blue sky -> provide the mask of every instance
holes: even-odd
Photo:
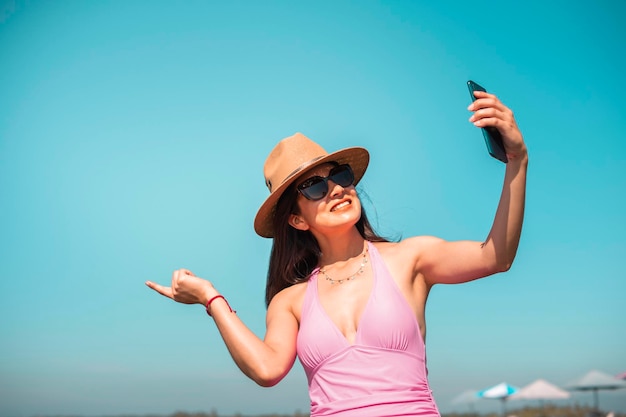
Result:
[[[176,305],[143,286],[147,279],[167,284],[174,269],[185,267],[212,281],[256,334],[264,335],[264,283],[271,241],[255,236],[251,221],[267,193],[262,178],[263,160],[277,141],[300,130],[330,151],[357,145],[369,148],[373,159],[360,186],[369,214],[382,233],[392,236],[434,235],[449,239],[483,239],[488,232],[500,192],[504,166],[487,155],[481,134],[469,122],[467,80],[472,78],[500,97],[515,113],[530,152],[526,219],[517,259],[510,272],[464,285],[435,287],[427,308],[430,383],[442,412],[454,410],[450,400],[467,389],[482,389],[503,381],[521,387],[540,377],[561,386],[595,368],[613,375],[626,370],[625,235],[626,141],[624,1],[495,2],[321,1],[317,2],[5,1],[0,2],[0,242],[1,272],[0,415],[11,417],[62,414],[172,413],[177,410],[254,413],[308,411],[306,380],[298,362],[285,381],[271,389],[257,387],[237,370],[203,307]],[[602,408],[626,411],[626,391],[599,394]],[[591,393],[575,394],[572,402],[591,404]],[[483,402],[482,409],[497,409],[497,404]]]

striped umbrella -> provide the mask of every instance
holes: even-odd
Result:
[[[502,416],[504,417],[506,414],[506,400],[519,389],[504,382],[491,387],[478,392],[477,395],[478,397],[488,399],[497,399],[501,401],[502,407]]]

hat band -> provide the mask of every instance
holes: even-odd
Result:
[[[328,155],[321,155],[306,162],[302,164],[285,177],[283,181],[280,183],[279,187],[292,177],[309,166],[310,165],[323,158],[327,156]],[[272,185],[271,180],[267,179],[266,184],[271,194],[272,190]]]

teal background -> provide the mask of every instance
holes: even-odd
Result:
[[[146,279],[168,284],[172,271],[183,266],[212,281],[256,334],[264,335],[264,283],[271,241],[255,236],[251,221],[267,194],[262,175],[263,160],[277,141],[299,130],[331,151],[358,144],[371,150],[371,165],[360,186],[371,217],[382,233],[392,236],[435,235],[447,239],[483,239],[490,230],[505,166],[488,156],[481,133],[469,123],[467,79],[476,80],[513,109],[530,151],[526,221],[516,263],[508,273],[462,285],[435,287],[429,300],[427,348],[431,387],[443,413],[457,409],[450,400],[467,389],[482,389],[504,381],[520,387],[540,377],[561,386],[595,368],[614,375],[626,370],[625,192],[626,188],[625,28],[626,3],[619,1],[487,2],[353,1],[6,1],[0,1],[0,245],[0,416],[59,415],[165,414],[179,410],[254,413],[308,411],[307,383],[299,364],[279,387],[260,389],[237,370],[211,321],[200,306],[179,306],[144,287]],[[600,394],[602,408],[626,412],[626,390]],[[570,402],[590,405],[592,394],[578,393]],[[499,410],[499,403],[484,401],[475,406],[481,410]]]

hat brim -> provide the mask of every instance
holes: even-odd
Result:
[[[273,219],[277,203],[284,192],[302,173],[324,163],[333,162],[340,164],[349,164],[353,171],[355,179],[354,184],[356,186],[363,176],[369,163],[369,153],[365,148],[359,147],[352,147],[343,149],[313,160],[308,163],[301,166],[284,180],[276,190],[274,190],[261,206],[256,215],[254,222],[254,228],[256,233],[263,237],[270,238],[274,237],[273,224]]]

